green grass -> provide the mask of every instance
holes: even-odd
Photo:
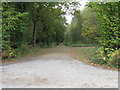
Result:
[[[95,53],[96,49],[97,48],[91,47],[72,47],[71,51],[71,55],[74,56],[72,57],[83,62],[87,64],[91,64],[91,60],[90,59],[91,55],[93,55]]]
[[[14,52],[16,52],[16,57],[14,58],[18,58],[25,57],[25,56],[34,54],[40,51],[41,48],[37,46],[33,48],[32,46],[26,45],[22,45],[24,46],[20,46],[22,47]]]
[[[89,44],[81,43],[77,43],[75,44],[71,44],[68,46],[77,47],[96,47],[98,45],[96,44]]]
[[[32,56],[39,55],[39,54],[41,50],[41,49],[45,48],[49,48],[57,46],[56,45],[56,43],[52,43],[49,45],[40,44],[36,44],[35,48],[34,46],[33,48],[32,45],[28,45],[27,43],[22,43],[20,47],[18,48],[13,49],[12,51],[12,55],[11,57],[9,52],[5,52],[4,56],[2,58],[3,60],[10,59],[10,60],[14,59],[18,59],[28,56]]]
[[[98,50],[98,46],[97,48],[95,47],[96,48],[92,47],[76,47],[78,48],[73,47],[72,51],[73,51],[75,59],[85,62],[85,63],[93,65],[103,67],[101,68],[115,69],[115,70],[119,68],[118,67],[115,63],[115,65],[112,65],[116,62],[120,62],[116,59],[116,61],[111,61],[113,62],[111,63],[108,62],[112,62],[110,61],[106,62],[108,61],[101,59],[101,57],[96,55],[100,55],[95,52]]]
[[[15,50],[16,52],[16,57],[14,58],[21,58],[27,56],[32,56],[39,55],[40,54],[42,49],[47,48],[55,47],[55,45],[52,45],[52,44],[48,46],[49,45],[40,46],[40,44],[38,44],[34,47],[31,46],[33,45],[22,44],[24,45],[20,45],[22,46],[17,50]]]
[[[79,48],[75,50],[77,53],[85,55],[86,57],[90,57],[91,55],[95,53],[96,49],[97,48],[92,47],[90,48]]]

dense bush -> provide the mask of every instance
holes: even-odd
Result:
[[[99,48],[97,53],[91,58],[93,62],[99,63],[102,64],[108,64],[109,66],[113,66],[118,68],[118,67],[120,60],[119,56],[120,54],[118,53],[119,51],[120,45],[119,41],[120,43],[120,34],[119,29],[120,25],[119,23],[120,21],[118,12],[119,8],[119,4],[120,4],[119,2],[108,2],[104,3],[104,2],[99,3],[95,2],[90,2],[88,6],[93,9],[94,13],[95,12],[98,19],[99,24],[97,25],[99,30],[99,33],[100,37],[99,35],[98,40],[99,44],[100,42],[101,48]]]
[[[19,53],[25,54],[28,53],[29,49],[29,45],[30,47],[31,45],[34,47],[38,44],[40,43],[40,47],[51,47],[60,44],[64,39],[64,32],[66,28],[65,25],[66,18],[62,16],[65,14],[65,11],[62,11],[61,7],[64,6],[66,7],[67,4],[63,3],[49,2],[50,3],[40,2],[36,2],[38,3],[32,2],[33,3],[27,2],[3,2],[2,5],[2,44],[3,58],[10,58],[15,57],[17,53],[15,53],[15,51]],[[57,7],[59,8],[54,8]],[[0,35],[1,37],[1,33]],[[72,3],[71,4],[72,6]]]
[[[108,51],[110,52],[106,55],[108,56],[104,55],[103,47],[101,48],[99,48],[97,52],[91,55],[90,59],[92,63],[95,63],[103,65],[104,64],[108,65],[110,67],[114,67],[118,68],[120,65],[120,50],[112,51]]]

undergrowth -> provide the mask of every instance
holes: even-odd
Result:
[[[18,48],[6,50],[5,49],[2,53],[2,60],[6,60],[6,59],[10,60],[23,57],[27,56],[28,54],[32,54],[31,55],[39,52],[42,48],[47,48],[54,47],[57,45],[54,43],[49,44],[51,45],[38,44],[34,47],[31,45],[29,45],[26,43],[22,44],[20,44],[22,45]]]
[[[81,61],[93,64],[97,65],[96,64],[101,66],[105,66],[109,68],[116,68],[116,69],[120,68],[119,65],[120,67],[120,56],[119,52],[120,52],[119,50],[117,50],[113,52],[109,52],[109,54],[107,54],[107,57],[104,55],[100,48],[96,47],[98,48],[94,48],[90,47],[86,48],[82,47],[84,48],[80,47],[82,48],[74,48],[73,52],[77,53],[76,56],[77,58],[75,59],[81,60]]]

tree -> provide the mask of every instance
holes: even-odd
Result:
[[[120,41],[120,33],[118,29],[119,25],[118,9],[118,3],[116,2],[111,2],[107,3],[103,4],[105,3],[96,4],[98,3],[90,3],[90,7],[91,5],[92,7],[96,13],[98,18],[99,18],[99,24],[100,22],[99,27],[99,28],[101,32],[100,40],[99,40],[102,46],[104,46],[106,48],[110,48],[115,50],[118,49],[118,45]]]
[[[101,62],[109,64],[110,62],[110,65],[114,65],[114,66],[118,67],[120,60],[119,56],[120,36],[119,28],[120,24],[119,23],[120,21],[118,12],[119,8],[119,2],[98,2],[100,3],[94,2],[90,2],[88,6],[93,9],[96,14],[98,19],[99,19],[98,30],[99,28],[100,37],[98,37],[98,40],[101,46],[98,50],[99,55],[96,55],[99,62],[100,60]]]
[[[22,39],[21,40],[23,32],[25,29],[26,23],[25,25],[26,21],[26,20],[28,13],[24,12],[22,13],[17,11],[15,7],[17,6],[13,3],[8,3],[6,2],[2,4],[3,8],[2,19],[3,23],[2,21],[2,46],[3,54],[5,50],[5,53],[8,52],[6,56],[11,57],[13,56],[13,52],[12,50],[13,48],[17,48],[22,44],[20,43]]]
[[[2,40],[3,58],[5,55],[5,58],[15,56],[15,53],[20,51],[21,50],[19,49],[24,50],[26,49],[21,49],[22,48],[25,46],[27,48],[28,46],[26,45],[30,45],[32,44],[34,48],[37,45],[35,44],[39,44],[43,46],[49,46],[54,43],[54,44],[58,44],[62,42],[64,38],[65,24],[66,20],[64,16],[65,12],[63,11],[62,10],[62,6],[66,4],[65,3],[61,3],[53,2],[49,3],[43,2],[34,3],[36,2],[29,3],[31,2],[22,3],[24,2],[19,3],[17,2],[4,2],[3,4],[2,2],[3,10],[3,14],[2,12],[3,20],[2,26],[3,24],[2,33]]]
[[[96,16],[96,14],[91,8],[87,7],[82,11],[82,19],[83,17],[82,21],[83,19],[82,28],[82,36],[86,39],[84,39],[86,43],[94,43],[98,42],[99,37],[100,35],[98,34],[100,34],[98,29],[100,29],[98,27],[99,21]]]
[[[82,42],[83,41],[83,37],[82,37],[82,16],[81,16],[81,12],[79,10],[75,10],[73,19],[72,19],[72,21],[70,25],[68,25],[68,28],[66,32],[66,35],[65,37],[67,42],[68,41],[69,43],[78,43],[78,42]],[[68,39],[68,40],[67,40]],[[70,41],[69,41],[70,40]]]
[[[56,21],[53,19],[57,19],[57,16],[60,16],[60,18],[62,14],[64,14],[62,10],[61,12],[61,8],[60,6],[57,8],[54,7],[58,5],[61,3],[54,3],[56,2],[48,3],[44,3],[40,2],[42,3],[31,3],[27,5],[28,9],[27,7],[27,11],[31,12],[30,13],[29,17],[30,15],[30,20],[32,21],[33,25],[32,24],[33,28],[33,37],[32,35],[33,40],[32,41],[34,47],[36,44],[36,40],[39,41],[41,40],[37,40],[37,37],[35,37],[39,35],[36,35],[36,32],[38,32],[37,29],[38,26],[39,28],[39,24],[42,28],[43,29],[43,33],[42,33],[44,37],[44,38],[43,42],[47,44],[46,41],[47,43],[47,35],[44,35],[44,33],[47,33],[48,26],[49,28],[50,29],[49,25],[50,26],[51,25],[52,27],[52,24],[47,22],[52,22]],[[61,23],[64,24],[64,23],[65,22]],[[60,19],[62,19],[61,17]],[[53,24],[55,24],[54,22]]]

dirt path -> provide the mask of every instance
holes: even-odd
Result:
[[[13,64],[3,66],[3,88],[20,88],[18,87],[27,88],[32,88],[30,87],[37,88],[118,88],[118,73],[117,71],[113,71],[102,69],[87,65],[77,60],[73,59],[66,53],[69,49],[70,48],[64,47],[59,47],[55,48],[47,49],[43,50],[48,53],[45,54],[45,53],[36,58],[31,58],[32,60],[25,62],[21,62]]]

